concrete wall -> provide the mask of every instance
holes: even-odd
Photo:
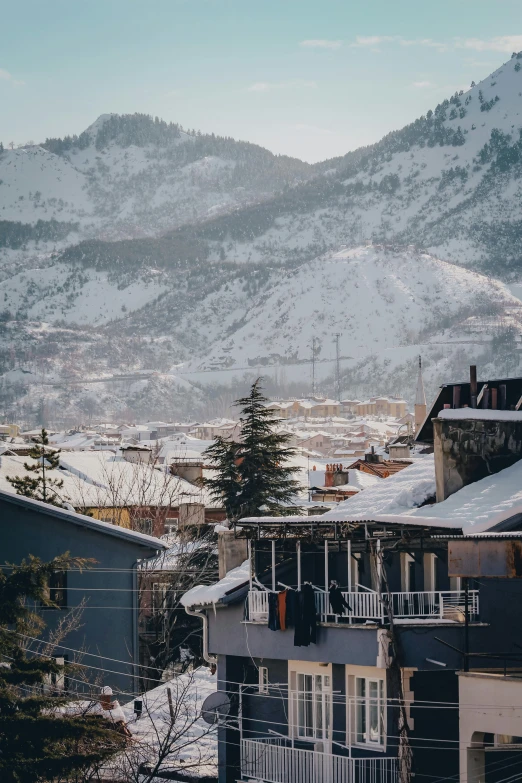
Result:
[[[137,559],[152,556],[153,550],[116,537],[76,525],[58,517],[40,513],[35,509],[16,506],[0,499],[1,562],[18,564],[31,554],[47,561],[58,555],[68,552],[73,556],[92,558],[96,561],[91,568],[67,573],[67,608],[77,607],[85,596],[87,603],[81,618],[82,627],[68,635],[55,654],[67,656],[71,662],[74,658],[74,652],[64,648],[81,649],[94,655],[85,655],[82,662],[94,668],[88,673],[92,682],[99,676],[108,685],[122,692],[117,698],[128,701],[123,692],[138,692],[138,670],[133,664],[139,664],[137,622],[137,577],[135,566]],[[44,638],[67,613],[68,609],[42,609],[42,615],[47,628],[37,634]]]
[[[237,538],[233,531],[220,531],[218,534],[218,551],[219,579],[222,579],[231,570],[242,564],[248,557],[248,545],[246,539]]]
[[[493,735],[497,734],[522,736],[522,679],[491,674],[465,673],[459,672],[460,760],[460,783],[476,783],[486,780],[485,773],[487,762],[484,746],[486,735]],[[522,774],[519,766],[514,766],[518,760],[515,754],[511,753],[511,760],[506,762],[510,768],[498,777],[520,780],[516,773]],[[498,755],[494,753],[496,765],[498,773]],[[488,774],[487,781],[495,779]]]
[[[496,473],[513,464],[522,458],[522,421],[497,421],[473,419],[456,420],[452,419],[433,419],[437,503],[442,501],[462,488],[491,474]]]
[[[243,622],[243,604],[236,604],[208,613],[209,621],[209,649],[212,654],[285,660],[295,659],[309,661],[376,666],[382,647],[378,642],[383,631],[373,626],[355,626],[319,627],[318,642],[307,647],[295,647],[293,629],[282,631],[272,631],[265,625]]]

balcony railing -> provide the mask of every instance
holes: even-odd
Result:
[[[284,738],[269,738],[265,739],[243,739],[241,743],[241,771],[243,778],[268,783],[398,783],[398,768],[397,759],[392,757],[354,758],[311,750],[299,749],[291,746],[291,740]]]
[[[390,597],[383,593],[382,597],[376,592],[371,591],[351,592],[343,592],[343,596],[351,608],[343,617],[349,621],[370,621],[383,622],[388,619],[387,600],[391,601],[391,611],[395,620],[444,620],[463,621],[465,610],[465,591],[453,591],[397,592],[390,593]],[[248,593],[248,615],[250,621],[264,623],[268,622],[268,599],[269,591],[253,590]],[[339,622],[339,617],[331,612],[328,593],[316,591],[315,595],[317,612],[320,622]],[[468,610],[471,621],[479,618],[479,599],[478,590],[471,590],[468,594]]]

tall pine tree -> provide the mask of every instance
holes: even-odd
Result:
[[[0,780],[4,783],[80,782],[87,779],[87,773],[125,747],[126,739],[101,717],[85,711],[64,712],[65,705],[71,706],[74,697],[58,698],[45,692],[45,686],[53,675],[63,675],[63,667],[51,658],[26,654],[25,643],[28,636],[35,637],[44,625],[42,619],[31,607],[36,603],[53,606],[48,597],[48,582],[53,573],[73,567],[82,567],[87,562],[63,555],[46,564],[33,557],[10,569],[9,573],[0,570]]]
[[[297,452],[288,446],[291,435],[276,431],[280,421],[267,406],[269,399],[263,396],[259,378],[252,386],[248,396],[237,400],[235,404],[241,408],[241,442],[237,443],[219,438],[204,453],[216,470],[216,475],[202,481],[213,497],[223,503],[229,520],[234,522],[242,517],[264,515],[284,515],[299,512],[297,506],[290,506],[302,485],[293,477],[298,469],[287,464]]]
[[[15,489],[17,494],[42,501],[57,506],[62,506],[65,499],[57,492],[63,488],[63,480],[49,477],[47,471],[52,469],[56,470],[59,466],[59,460],[60,450],[52,450],[49,446],[48,434],[43,427],[40,436],[32,439],[34,444],[28,455],[35,463],[24,463],[25,470],[34,475],[10,477],[5,477]]]

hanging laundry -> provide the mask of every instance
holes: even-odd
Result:
[[[282,631],[286,630],[286,617],[287,589],[280,591],[277,595],[277,603],[279,624]]]
[[[287,591],[286,600],[286,613],[285,624],[287,628],[291,627],[295,627],[295,621],[297,613],[298,599],[298,592],[292,589]]]
[[[313,588],[310,584],[304,584],[302,590],[297,592],[296,597],[296,610],[294,626],[295,630],[294,635],[294,646],[309,646],[310,643],[316,643],[317,639],[317,615],[315,601],[315,592]]]
[[[340,589],[335,581],[332,581],[330,585],[329,594],[329,602],[333,613],[337,615],[344,615],[344,610],[347,609],[352,612],[351,607],[344,597]]]
[[[280,630],[279,614],[278,609],[278,594],[270,592],[268,594],[268,626],[272,631]]]

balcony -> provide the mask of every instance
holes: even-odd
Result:
[[[272,737],[264,739],[242,739],[241,744],[241,773],[244,780],[252,779],[266,783],[398,783],[398,768],[397,759],[393,757],[354,758],[326,753],[316,750],[308,750],[292,747],[292,741],[287,738]]]
[[[315,596],[319,622],[325,623],[383,622],[388,621],[387,601],[392,602],[390,607],[394,620],[399,621],[427,620],[464,622],[465,609],[465,591],[396,592],[380,595],[376,592],[367,590],[358,592],[343,592],[344,597],[352,610],[342,618],[331,613],[328,593],[316,589]],[[260,623],[268,623],[268,590],[251,590],[248,595],[248,617],[251,622]],[[479,610],[479,599],[478,590],[470,590],[468,594],[468,606],[470,621],[478,620]]]

